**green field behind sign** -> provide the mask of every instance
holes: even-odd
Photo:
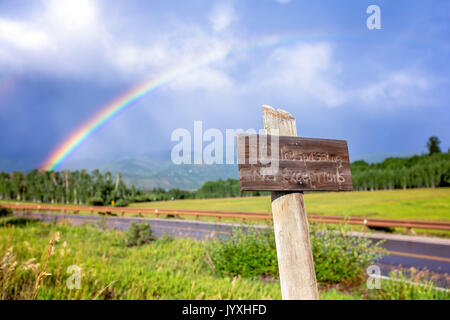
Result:
[[[418,189],[356,192],[321,192],[305,194],[306,211],[310,214],[350,216],[362,216],[376,218],[450,221],[450,188]],[[169,209],[206,210],[253,212],[270,212],[271,208],[270,197],[255,197],[185,200],[163,201],[131,204],[130,207]]]

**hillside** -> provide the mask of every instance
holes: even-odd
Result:
[[[110,171],[114,174],[121,173],[125,182],[130,185],[134,185],[138,188],[145,189],[161,188],[166,189],[178,188],[186,190],[191,190],[198,189],[205,182],[211,180],[234,178],[238,178],[238,174],[237,165],[176,165],[172,163],[167,155],[155,154],[132,156],[119,158],[112,161],[103,161],[103,163],[98,163],[98,161],[74,161],[69,163],[64,167],[72,170],[81,169],[93,170],[98,169],[102,172]]]

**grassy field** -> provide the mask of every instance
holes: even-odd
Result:
[[[435,189],[418,189],[365,192],[343,192],[311,193],[305,194],[306,209],[309,214],[356,216],[398,219],[433,220],[450,221],[450,188],[437,188]],[[167,209],[186,209],[232,211],[255,212],[271,212],[270,197],[248,197],[246,198],[232,198],[197,200],[182,200],[140,203],[133,203],[130,207],[141,207]]]
[[[21,220],[13,219],[7,224],[0,224],[0,285],[3,299],[92,299],[281,299],[279,281],[219,276],[207,262],[203,242],[185,239],[181,240],[162,239],[141,247],[126,247],[124,233],[90,226],[72,226],[65,224],[46,224],[37,222],[20,224]],[[81,275],[80,290],[68,289],[67,280],[71,275],[66,269],[73,265],[81,267]],[[320,292],[321,299],[361,299],[361,295],[357,293],[350,295],[331,288]],[[49,249],[49,238],[59,235],[50,250]],[[44,276],[38,281],[39,275]],[[48,256],[48,266],[45,262]]]
[[[45,223],[15,218],[0,218],[0,299],[88,299],[110,300],[115,299],[255,299],[281,299],[279,280],[271,278],[255,278],[232,277],[219,274],[206,253],[205,242],[183,239],[162,238],[140,247],[128,247],[126,240],[127,234],[116,230],[107,230],[98,225],[72,226],[66,222],[54,223]],[[319,295],[321,300],[402,299],[449,299],[448,293],[435,291],[433,285],[420,286],[412,284],[407,278],[406,281],[382,283],[382,290],[367,290],[364,280],[351,286],[340,284],[322,283],[319,287]],[[73,270],[79,268],[80,273],[79,289],[69,288],[70,279],[74,279]]]

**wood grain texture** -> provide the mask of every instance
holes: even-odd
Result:
[[[266,134],[270,135],[285,136],[297,136],[297,132],[296,121],[294,117],[288,112],[282,109],[274,110],[271,106],[263,105],[262,108],[264,129],[265,129]]]
[[[294,193],[272,192],[272,211],[276,244],[282,296],[283,300],[317,300],[319,299],[315,272],[309,234],[309,229],[304,202],[303,194],[299,192]],[[272,108],[268,106],[263,106],[263,117],[264,127],[267,134],[275,135],[279,133],[285,136],[297,136],[297,131],[295,119],[288,112],[281,110],[276,111]]]
[[[289,193],[277,198],[272,203],[272,210],[277,251],[277,255],[280,277],[280,282],[283,300],[318,300],[318,295],[317,284],[311,247],[308,222],[304,202],[304,198],[302,193]]]
[[[272,156],[271,152],[274,136],[268,136],[244,134],[237,134],[238,164],[241,190],[297,191],[353,191],[353,185],[350,167],[347,142],[343,140],[322,139],[282,136],[278,137],[278,152]],[[275,163],[278,170],[271,174],[266,174],[261,170],[272,167]],[[267,159],[275,159],[268,163]]]

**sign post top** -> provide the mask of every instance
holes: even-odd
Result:
[[[268,105],[263,105],[262,108],[264,128],[266,133],[267,134],[285,136],[297,136],[297,132],[296,121],[294,117],[288,112],[284,110],[280,109],[276,110]]]

